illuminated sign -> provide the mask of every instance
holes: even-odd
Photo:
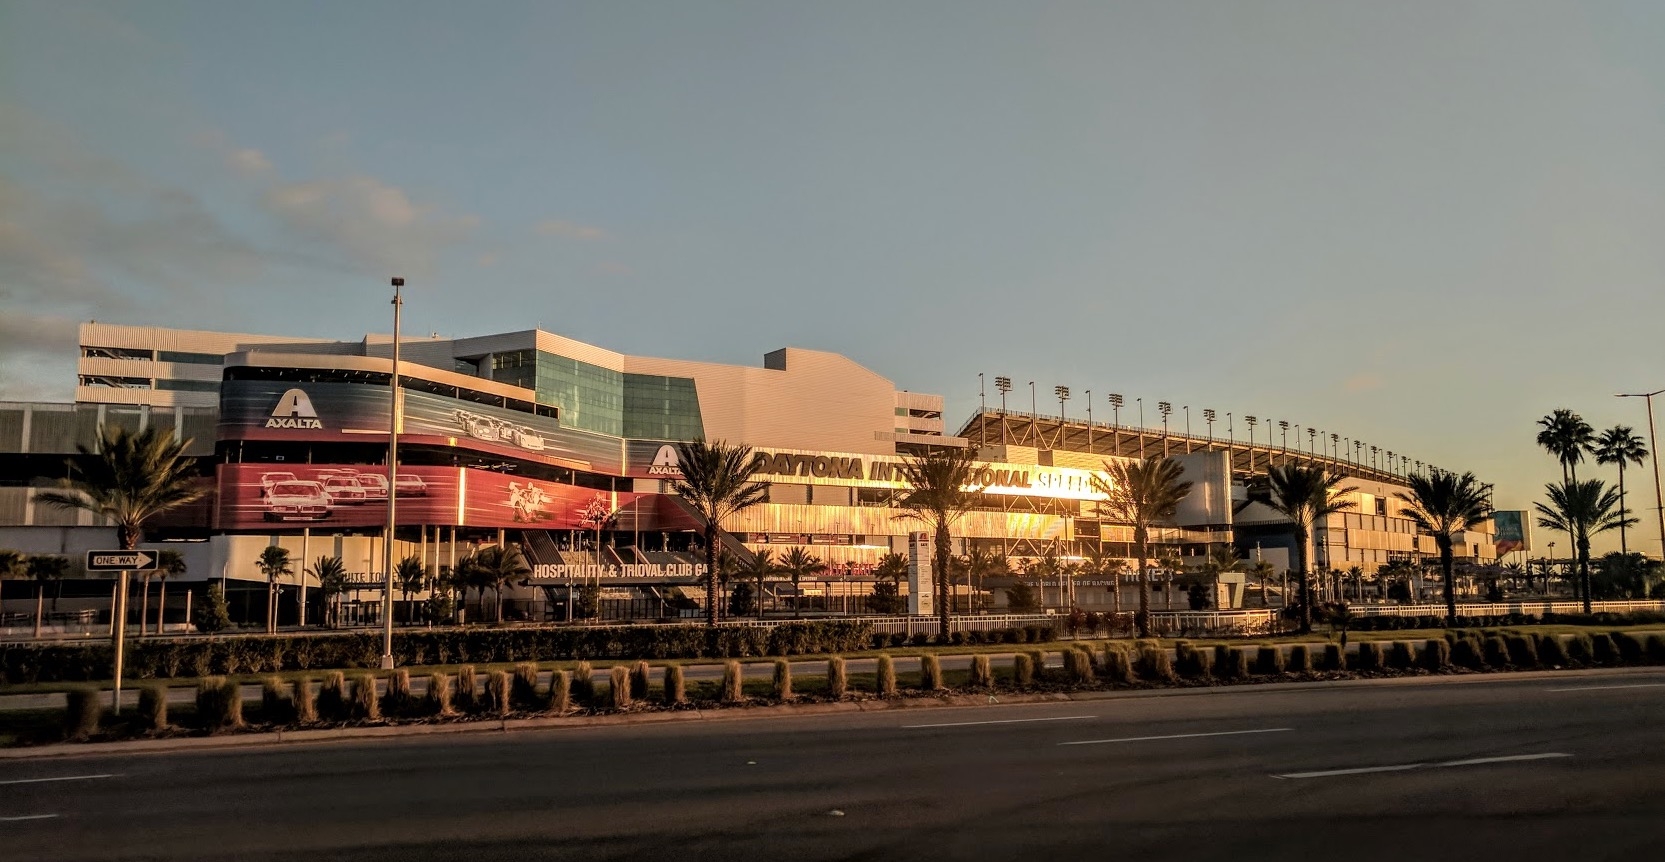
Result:
[[[624,565],[538,564],[533,566],[533,578],[554,580],[615,579],[695,579],[705,577],[706,565],[684,564],[630,564]]]
[[[292,388],[284,392],[264,424],[266,428],[321,430],[323,426],[309,396],[302,389]]]

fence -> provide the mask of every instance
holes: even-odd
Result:
[[[1541,616],[1547,613],[1567,614],[1583,612],[1583,603],[1579,601],[1549,601],[1545,600],[1486,603],[1461,603],[1457,605],[1458,614],[1464,616],[1501,616],[1511,614]],[[1351,613],[1360,616],[1444,616],[1446,612],[1445,604],[1387,605],[1350,605]],[[1665,601],[1645,600],[1592,601],[1591,605],[1593,612],[1665,611]]]
[[[940,617],[933,615],[866,615],[852,616],[832,615],[811,617],[804,619],[866,622],[872,624],[874,633],[890,634],[901,633],[910,635],[918,633],[933,634],[939,631]],[[950,615],[950,631],[984,631],[1033,625],[1055,626],[1061,623],[1061,617],[1049,614],[993,614],[989,615]],[[725,620],[723,624],[753,627],[771,627],[797,620],[778,618],[764,620],[746,619]]]

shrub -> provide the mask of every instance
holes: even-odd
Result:
[[[449,676],[441,672],[434,672],[429,675],[424,696],[421,703],[423,712],[430,715],[445,716],[453,714],[453,703],[452,684]]]
[[[1014,656],[1013,663],[1013,686],[1020,689],[1034,686],[1035,680],[1033,658],[1029,655],[1024,653],[1019,653]]]
[[[327,721],[345,721],[349,716],[346,691],[346,682],[344,674],[339,671],[332,671],[325,674],[317,699],[317,709],[320,717]]]
[[[1064,664],[1064,672],[1067,682],[1073,685],[1087,685],[1093,683],[1094,675],[1090,654],[1078,649],[1068,649],[1063,652]]]
[[[552,672],[550,684],[542,705],[544,710],[558,716],[563,715],[572,710],[574,704],[573,693],[573,678],[571,672],[563,670],[556,670]]]
[[[911,645],[918,647],[926,646],[930,644],[930,635],[923,633],[915,633],[910,639]]]
[[[1641,664],[1645,658],[1645,648],[1643,642],[1635,636],[1625,632],[1615,631],[1609,635],[1618,652],[1620,660],[1626,664]]]
[[[1505,639],[1506,648],[1509,656],[1510,663],[1519,668],[1527,669],[1539,667],[1539,660],[1533,638],[1524,634],[1510,634]]]
[[[1645,643],[1645,650],[1648,662],[1655,664],[1665,664],[1665,637],[1658,634],[1647,635]]]
[[[1572,635],[1568,640],[1566,646],[1567,655],[1570,661],[1579,665],[1588,665],[1596,663],[1592,639],[1588,634],[1580,632]]]
[[[310,724],[317,723],[319,719],[318,696],[312,687],[312,681],[308,678],[302,678],[293,683],[291,689],[292,694],[291,701],[294,712],[294,719],[297,724]]]
[[[523,662],[515,665],[511,682],[510,701],[517,709],[534,709],[540,702],[537,682],[539,674],[539,668],[535,663]]]
[[[779,659],[774,662],[772,685],[772,695],[774,699],[785,702],[793,699],[791,662],[783,659]]]
[[[615,665],[609,669],[609,691],[608,706],[615,710],[628,710],[632,704],[630,681],[630,674],[627,668],[621,665]]]
[[[383,700],[383,711],[391,715],[403,715],[411,713],[415,709],[416,701],[413,695],[410,674],[408,668],[397,668],[388,677],[386,694]]]
[[[1140,649],[1135,665],[1135,671],[1140,678],[1152,682],[1168,683],[1174,681],[1175,676],[1170,657],[1164,648],[1147,646]]]
[[[663,677],[663,703],[668,706],[679,706],[687,703],[686,687],[682,665],[672,664],[666,666]]]
[[[1452,663],[1459,667],[1477,671],[1485,668],[1486,663],[1479,644],[1473,637],[1461,637],[1452,642],[1450,655]]]
[[[95,688],[78,687],[67,692],[67,704],[64,721],[64,735],[67,740],[83,741],[97,734],[103,712],[101,691]]]
[[[968,683],[971,688],[978,689],[992,689],[995,684],[990,660],[988,654],[978,654],[972,658]]]
[[[1428,670],[1437,672],[1449,669],[1451,662],[1451,645],[1444,638],[1428,639],[1424,645],[1420,658],[1422,667]]]
[[[943,690],[945,683],[939,657],[933,654],[920,657],[920,690],[927,692],[934,692]]]
[[[1503,637],[1494,633],[1485,637],[1481,642],[1481,654],[1487,666],[1499,669],[1509,667],[1509,657],[1507,644]]]
[[[849,672],[844,665],[844,659],[840,656],[832,656],[828,661],[828,696],[835,701],[841,701],[849,692]]]
[[[1407,670],[1413,668],[1416,662],[1410,643],[1402,641],[1393,641],[1389,648],[1386,658],[1387,667],[1398,670]]]
[[[1175,668],[1179,676],[1191,679],[1207,679],[1210,675],[1210,663],[1208,659],[1208,654],[1194,647],[1188,643],[1181,643],[1174,648],[1176,653]]]
[[[1037,682],[1047,681],[1050,677],[1046,665],[1046,652],[1043,650],[1030,650],[1029,653],[1033,666],[1034,677]]]
[[[1214,646],[1211,667],[1216,675],[1226,676],[1229,672],[1231,648],[1224,644]]]
[[[1594,661],[1598,664],[1607,665],[1618,663],[1620,656],[1617,647],[1611,638],[1604,634],[1595,634],[1590,636]]]
[[[1333,643],[1325,644],[1320,663],[1320,669],[1329,672],[1337,672],[1346,670],[1345,653],[1341,645]]]
[[[1381,670],[1383,666],[1383,656],[1380,644],[1373,641],[1361,641],[1354,656],[1354,668],[1361,672],[1373,672]]]
[[[292,711],[291,702],[283,682],[278,676],[268,676],[262,682],[262,693],[261,716],[268,724],[286,724],[292,721]]]
[[[139,693],[138,716],[141,728],[148,731],[159,731],[169,728],[167,698],[168,690],[165,685],[157,684],[140,686]]]
[[[1566,650],[1559,636],[1551,634],[1541,634],[1536,637],[1536,647],[1539,660],[1543,666],[1553,668],[1567,667],[1571,664]]]
[[[481,709],[481,704],[478,679],[475,667],[471,664],[465,664],[459,668],[456,678],[456,686],[454,694],[456,707],[460,712],[471,713]]]
[[[572,672],[572,685],[571,692],[574,703],[580,706],[595,706],[598,702],[598,690],[594,675],[594,671],[589,661],[580,661],[575,666]]]
[[[1247,679],[1251,676],[1251,659],[1247,649],[1234,647],[1227,650],[1226,662],[1217,666],[1216,673],[1223,678],[1240,680]]]
[[[1281,652],[1278,646],[1274,645],[1258,647],[1255,663],[1254,672],[1263,675],[1277,675],[1283,671],[1283,664]]]
[[[745,696],[743,692],[743,675],[741,666],[739,662],[733,660],[725,662],[721,686],[720,699],[723,704],[739,704],[745,702]]]
[[[898,690],[896,672],[893,658],[887,654],[880,654],[876,660],[875,691],[878,696],[884,698],[896,697]]]
[[[1291,647],[1286,661],[1285,672],[1300,674],[1310,674],[1313,669],[1310,650],[1307,644],[1296,644]]]
[[[1106,681],[1114,685],[1131,685],[1136,682],[1133,661],[1128,652],[1119,644],[1108,644],[1103,654],[1104,677]]]
[[[366,673],[357,676],[353,683],[351,710],[353,718],[363,721],[380,721],[381,715],[376,676]]]
[[[239,684],[235,681],[222,676],[210,676],[199,682],[196,701],[198,719],[207,730],[214,731],[224,729],[234,729],[242,727],[242,698]]]
[[[638,660],[630,671],[630,687],[632,699],[645,702],[649,697],[651,681],[651,670],[649,664],[644,660]]]

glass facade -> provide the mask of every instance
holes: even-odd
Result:
[[[624,436],[635,439],[683,441],[703,438],[703,426],[695,384],[692,379],[649,375],[625,374],[624,379]]]

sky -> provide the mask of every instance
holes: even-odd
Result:
[[[1665,388],[1665,5],[1651,2],[840,2],[486,2],[0,2],[0,400],[72,398],[76,323],[87,320],[347,338],[389,329],[388,276],[407,277],[405,331],[463,336],[538,327],[623,352],[754,365],[782,345],[842,352],[908,389],[944,394],[952,427],[978,406],[978,374],[1011,376],[1022,408],[1032,379],[1046,411],[1054,384],[1072,387],[1069,415],[1109,418],[1108,393],[1190,407],[1196,431],[1204,408],[1331,431],[1495,483],[1498,508],[1528,508],[1560,469],[1533,444],[1538,416],[1570,407],[1598,428],[1647,425],[1642,403],[1612,394]],[[1648,471],[1631,469],[1632,506],[1652,519]],[[1647,519],[1632,545],[1659,551]]]

